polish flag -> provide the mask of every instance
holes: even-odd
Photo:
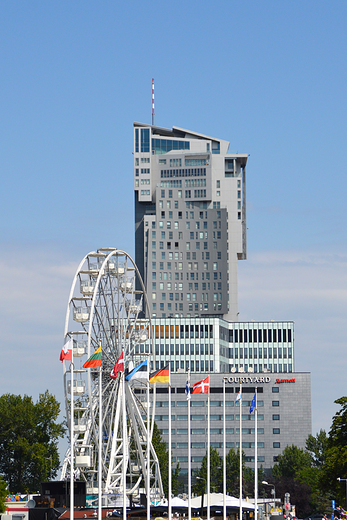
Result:
[[[71,337],[64,345],[61,351],[60,357],[60,361],[72,361],[72,357],[73,341]]]
[[[112,379],[116,379],[118,374],[118,371],[123,371],[124,373],[124,352],[123,350],[119,358],[113,368],[110,374],[110,376]]]
[[[205,379],[198,382],[193,385],[191,392],[191,394],[205,393],[209,393],[209,377],[208,375]]]

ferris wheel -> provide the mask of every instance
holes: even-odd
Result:
[[[98,490],[98,468],[101,475],[102,496],[114,497],[121,494],[135,497],[150,471],[151,485],[163,497],[163,491],[158,460],[151,442],[155,415],[155,388],[152,399],[152,421],[147,421],[148,401],[146,397],[146,385],[138,381],[121,382],[120,376],[113,380],[109,375],[120,356],[124,351],[124,370],[130,371],[147,358],[149,366],[154,357],[151,320],[142,316],[149,315],[147,298],[143,282],[134,261],[126,252],[111,247],[88,253],[80,263],[73,279],[66,316],[64,338],[73,340],[73,361],[63,361],[65,401],[67,421],[70,426],[70,444],[73,448],[74,466],[71,470],[71,447],[67,452],[62,466],[61,479],[65,480],[72,470],[87,483],[87,494],[96,494]],[[102,367],[96,371],[83,368],[83,364],[101,346],[102,352]],[[73,420],[71,423],[71,407],[73,411]],[[148,438],[150,442],[147,450]]]

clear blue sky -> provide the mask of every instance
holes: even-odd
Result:
[[[178,126],[230,141],[230,150],[250,154],[247,173],[248,260],[240,263],[240,320],[295,320],[296,370],[312,372],[313,432],[330,427],[335,399],[345,394],[345,324],[347,307],[346,168],[343,152],[346,147],[347,5],[345,1],[207,1],[144,2],[140,1],[6,1],[0,7],[1,109],[0,144],[1,189],[0,194],[1,229],[0,242],[0,336],[4,368],[0,385],[0,392],[25,393],[36,397],[47,388],[61,400],[63,396],[62,368],[59,361],[69,289],[75,269],[84,254],[99,247],[114,246],[134,254],[132,122],[151,123],[151,79],[155,78],[156,124],[165,127]]]

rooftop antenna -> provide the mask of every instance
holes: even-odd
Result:
[[[154,106],[154,79],[152,79],[152,124],[154,127],[154,117],[155,113]]]

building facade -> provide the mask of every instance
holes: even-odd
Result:
[[[240,427],[240,404],[234,402],[242,382],[242,448],[245,454],[247,466],[254,467],[255,449],[254,451],[255,415],[249,413],[250,404],[257,388],[258,432],[258,468],[261,464],[265,470],[270,470],[285,447],[292,444],[304,449],[306,440],[311,431],[311,386],[309,373],[292,373],[288,375],[276,373],[239,374],[210,373],[210,434],[211,444],[222,456],[223,450],[223,379],[225,380],[226,396],[226,444],[227,452],[232,448],[239,449]],[[188,458],[187,401],[185,391],[187,377],[186,373],[174,373],[171,377],[171,399],[173,468],[179,462],[182,477],[188,474]],[[191,395],[191,449],[193,473],[200,466],[207,449],[207,394],[202,394]],[[168,443],[168,385],[156,384],[156,396],[155,419],[164,440]],[[191,384],[206,377],[206,372],[191,374]]]
[[[182,371],[186,372],[209,373],[217,372],[230,373],[258,373],[267,372],[290,373],[295,371],[294,360],[294,322],[228,322],[220,318],[152,318],[155,355],[152,365],[153,370],[161,368],[171,362],[171,373]],[[141,344],[136,346],[136,354],[141,354],[150,349],[148,345]]]
[[[134,179],[135,201],[135,260],[144,281],[149,300],[150,312],[153,317],[189,317],[220,316],[229,321],[238,321],[238,260],[246,258],[246,172],[247,154],[228,154],[229,142],[175,127],[171,130],[149,125],[134,123]]]

